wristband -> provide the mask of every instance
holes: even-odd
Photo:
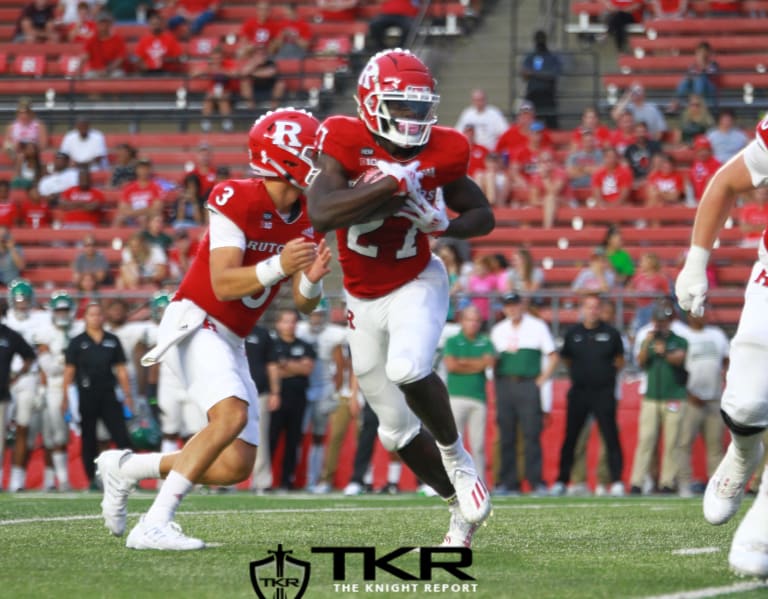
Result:
[[[323,286],[322,281],[313,284],[308,278],[304,272],[302,272],[299,283],[299,290],[302,296],[308,299],[312,299],[321,295],[323,291]]]
[[[281,267],[279,254],[258,262],[255,267],[255,270],[257,278],[264,288],[272,287],[286,276]]]
[[[710,256],[710,251],[696,245],[692,245],[690,248],[686,257],[686,264],[692,267],[702,269],[700,270],[705,270]]]

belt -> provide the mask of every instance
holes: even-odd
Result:
[[[513,382],[524,382],[533,381],[537,378],[535,377],[528,377],[513,375],[502,375],[502,378],[505,378]]]

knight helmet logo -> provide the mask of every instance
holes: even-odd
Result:
[[[250,562],[250,578],[256,594],[260,599],[300,599],[304,594],[308,586],[310,575],[310,563],[294,558],[291,550],[285,551],[280,543],[276,551],[268,550],[269,557]]]

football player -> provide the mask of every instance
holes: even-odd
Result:
[[[42,432],[42,414],[44,405],[43,390],[38,377],[36,360],[22,360],[18,355],[12,362],[11,392],[15,411],[16,434],[9,487],[9,491],[16,492],[25,488],[25,472],[30,450],[34,445],[38,433]],[[34,308],[35,300],[33,287],[28,280],[15,278],[8,286],[8,300],[9,308],[6,318],[7,326],[20,334],[29,345],[34,347],[36,334],[47,322],[48,316],[45,311]],[[53,487],[53,470],[46,466],[44,488]]]
[[[768,425],[768,316],[765,307],[768,296],[768,229],[762,235],[758,248],[758,256],[746,286],[744,304],[736,334],[732,340],[726,386],[721,399],[721,414],[731,433],[731,442],[724,457],[706,487],[703,503],[704,517],[712,524],[724,524],[736,514],[744,495],[744,488],[761,462],[764,451],[762,436]],[[705,272],[712,248],[737,198],[743,193],[758,187],[768,186],[768,117],[757,125],[755,139],[718,170],[708,184],[698,207],[692,234],[692,244],[683,267],[677,278],[675,290],[680,305],[695,315],[703,314],[708,284]],[[737,573],[768,578],[768,468],[763,473],[759,493],[734,535],[729,556],[729,564]]]
[[[126,366],[133,398],[138,396],[139,357],[148,349],[147,342],[149,331],[154,325],[149,320],[129,320],[129,305],[127,301],[121,298],[114,298],[108,301],[105,312],[106,320],[105,329],[118,337],[124,350],[126,358]]]
[[[488,492],[462,442],[453,419],[446,387],[432,369],[432,361],[448,310],[448,281],[444,265],[430,252],[429,237],[442,235],[463,238],[487,234],[494,226],[494,216],[485,196],[467,174],[469,147],[465,135],[452,129],[435,126],[438,100],[432,75],[422,61],[409,51],[397,49],[380,52],[371,58],[359,76],[357,91],[358,118],[331,116],[321,126],[317,134],[318,171],[308,192],[309,213],[315,228],[323,232],[336,229],[348,309],[349,341],[354,373],[358,376],[360,389],[380,420],[378,434],[385,448],[397,451],[405,464],[449,502],[452,517],[449,537],[469,546],[476,526],[488,517],[491,508]],[[446,205],[458,215],[449,221]]]
[[[252,471],[259,439],[257,392],[250,376],[243,341],[284,283],[290,277],[295,305],[304,313],[310,313],[322,297],[322,278],[329,272],[330,252],[324,241],[315,234],[305,209],[304,190],[313,164],[314,138],[319,122],[306,111],[285,108],[267,113],[255,122],[249,133],[250,165],[258,178],[224,181],[216,185],[209,198],[209,228],[190,267],[160,323],[157,345],[141,359],[144,366],[166,361],[207,415],[207,425],[178,452],[138,454],[119,449],[102,453],[96,461],[104,483],[102,513],[106,525],[114,535],[122,535],[126,527],[127,498],[136,481],[147,478],[166,478],[152,505],[127,537],[126,546],[135,549],[192,550],[206,546],[202,540],[185,536],[173,519],[178,505],[194,484],[229,485],[243,481]]]
[[[50,313],[48,325],[41,328],[36,334],[40,380],[45,389],[45,409],[43,413],[43,440],[45,448],[52,453],[52,460],[59,491],[70,490],[68,467],[67,445],[69,440],[69,426],[62,411],[63,391],[63,379],[65,363],[65,352],[70,339],[83,331],[82,322],[74,323],[75,304],[73,298],[65,291],[60,290],[52,292],[49,304]]]

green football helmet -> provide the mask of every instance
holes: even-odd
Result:
[[[171,294],[165,291],[157,291],[150,300],[151,317],[153,321],[158,322],[162,319],[163,313],[171,301]]]
[[[55,290],[51,295],[49,303],[49,307],[52,313],[52,318],[55,325],[59,327],[67,327],[72,324],[75,310],[75,303],[70,294],[63,290]]]
[[[9,283],[7,293],[9,308],[14,309],[28,309],[32,307],[34,296],[34,290],[30,282],[25,279],[18,278],[13,280]]]

